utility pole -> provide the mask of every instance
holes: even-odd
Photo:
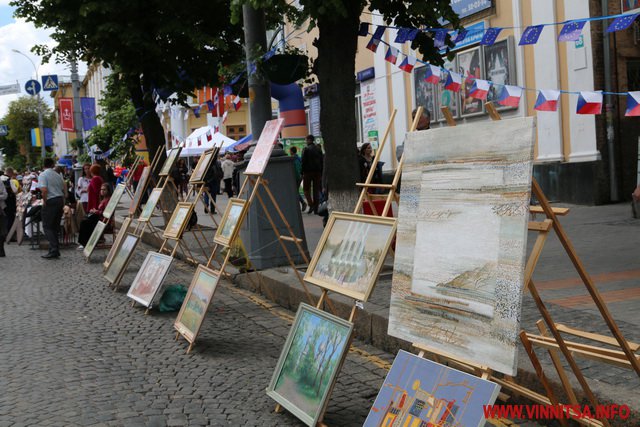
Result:
[[[272,119],[271,100],[271,96],[269,82],[262,76],[251,72],[252,63],[255,59],[254,55],[256,51],[265,52],[267,43],[266,38],[266,31],[264,11],[261,9],[256,9],[249,3],[243,4],[243,17],[248,79],[250,120],[253,141],[257,142],[265,123]]]
[[[42,102],[41,97],[39,91],[36,96],[37,100],[38,124],[39,133],[41,140],[41,158],[44,159],[46,155],[46,150],[45,146],[46,144],[44,135],[44,131],[42,106]],[[20,51],[16,49],[12,49],[13,52],[23,56],[28,59],[34,68],[35,78],[36,81],[39,81],[38,68],[30,57]]]
[[[71,79],[74,111],[74,124],[76,133],[76,137],[80,137],[83,141],[83,144],[79,145],[78,152],[81,153],[84,145],[84,134],[81,103],[80,98],[80,85],[77,61],[73,56],[70,60]]]

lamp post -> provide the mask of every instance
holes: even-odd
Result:
[[[45,146],[45,138],[43,130],[43,118],[41,106],[41,102],[40,93],[38,93],[37,96],[38,125],[40,137],[41,137],[41,156],[44,160],[46,151]],[[34,68],[35,76],[36,81],[39,81],[38,70],[35,64],[31,58],[17,49],[12,49],[13,52],[18,54],[28,59]]]

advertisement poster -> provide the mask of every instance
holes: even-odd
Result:
[[[486,79],[494,83],[490,89],[487,98],[487,102],[495,100],[500,94],[504,85],[514,85],[516,82],[516,77],[512,72],[512,62],[513,58],[510,54],[509,44],[509,40],[505,39],[490,46],[484,46],[484,55],[486,75]]]
[[[415,102],[415,108],[421,106],[430,113],[432,118],[436,109],[435,99],[437,87],[432,83],[425,81],[425,74],[428,66],[423,66],[414,70],[413,76],[414,80]]]
[[[475,48],[458,54],[458,72],[463,75],[464,83],[461,92],[462,101],[461,114],[463,117],[483,113],[483,101],[470,96],[470,91],[473,85],[474,79],[483,79],[481,55],[480,48]]]
[[[457,94],[451,91],[444,89],[445,79],[441,78],[439,85],[438,83],[439,91],[439,102],[437,106],[437,114],[438,120],[445,120],[444,116],[439,108],[445,106],[449,108],[454,118],[459,116],[458,102],[458,98]],[[445,59],[443,66],[443,68],[449,71],[455,71],[456,67],[454,62]]]
[[[361,83],[361,109],[362,113],[363,135],[366,137],[365,142],[369,142],[375,150],[378,148],[378,133],[376,111],[375,80],[369,80],[369,81]]]

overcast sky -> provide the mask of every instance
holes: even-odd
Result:
[[[35,77],[33,66],[26,58],[13,52],[12,49],[16,49],[30,57],[38,69],[38,76],[53,74],[65,77],[68,82],[70,72],[67,64],[40,64],[40,58],[31,53],[31,48],[35,45],[45,43],[50,44],[54,42],[49,38],[50,31],[42,29],[36,29],[33,25],[22,20],[13,19],[13,8],[8,6],[9,0],[0,0],[0,86],[19,82],[22,90],[22,95],[6,95],[0,96],[0,118],[6,114],[10,102],[21,96],[28,96],[24,90],[24,84],[30,79]],[[42,96],[52,106],[52,101],[48,92],[42,92]],[[80,76],[84,75],[87,68],[85,64],[79,64]]]

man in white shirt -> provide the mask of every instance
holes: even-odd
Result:
[[[49,252],[41,257],[47,259],[54,259],[60,257],[58,236],[63,212],[65,184],[62,176],[53,169],[55,164],[53,158],[44,158],[44,171],[38,176],[38,187],[41,191],[43,204],[41,215],[44,233],[49,243]]]
[[[228,152],[221,164],[221,167],[223,171],[223,179],[225,187],[224,191],[227,193],[229,198],[233,198],[233,192],[232,183],[234,168],[234,163],[231,159],[231,156]]]

